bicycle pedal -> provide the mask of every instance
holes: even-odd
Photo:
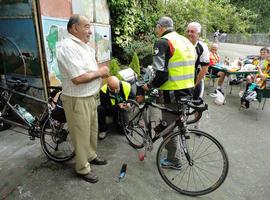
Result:
[[[185,134],[185,139],[190,139],[190,136],[186,135]]]

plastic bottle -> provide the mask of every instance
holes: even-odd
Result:
[[[162,120],[161,120],[159,124],[154,128],[156,134],[157,134],[164,130],[168,125],[168,123],[166,121]]]
[[[26,111],[26,109],[18,105],[15,106],[18,111],[22,116],[24,119],[30,123],[32,123],[35,119],[30,113]]]
[[[121,168],[118,178],[118,182],[119,182],[125,177],[127,168],[127,164],[125,163],[124,163]]]

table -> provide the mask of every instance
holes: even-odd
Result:
[[[228,78],[231,75],[236,75],[236,76],[253,74],[257,74],[258,72],[258,70],[253,70],[245,71],[247,70],[230,71],[229,68],[224,66],[224,64],[220,64],[220,63],[213,66],[210,66],[210,69],[215,69],[213,70],[224,72]],[[224,93],[224,97],[226,100],[227,93],[227,89],[229,85],[229,80],[227,80],[227,84],[226,84]]]

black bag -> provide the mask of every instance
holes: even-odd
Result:
[[[55,105],[53,110],[51,112],[51,117],[56,120],[60,122],[61,123],[65,123],[66,121],[66,119],[63,106],[62,107],[62,102],[60,98],[61,94],[61,92],[57,90],[54,90],[50,95],[52,99],[58,94],[59,94],[57,99],[56,102],[52,100],[51,104],[52,102]]]
[[[66,119],[63,107],[57,104],[53,110],[52,109],[51,117],[56,120],[60,122],[61,123],[65,123],[66,121]]]

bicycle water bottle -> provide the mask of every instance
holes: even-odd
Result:
[[[159,124],[154,128],[155,133],[157,134],[161,132],[166,128],[167,128],[168,124],[167,121],[161,120]]]
[[[30,113],[26,111],[26,109],[18,105],[15,106],[18,111],[22,116],[24,119],[30,123],[32,123],[35,119]]]

